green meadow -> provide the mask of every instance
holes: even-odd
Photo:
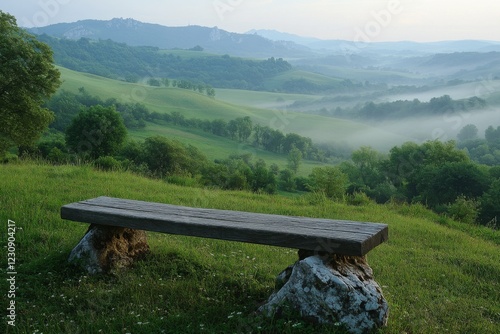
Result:
[[[87,224],[60,220],[59,211],[63,204],[103,195],[199,207],[387,223],[389,227],[389,241],[375,248],[366,256],[390,306],[389,324],[377,333],[498,333],[500,322],[500,232],[455,222],[432,213],[420,205],[403,205],[392,203],[384,205],[367,204],[356,206],[343,202],[334,202],[311,194],[292,198],[257,194],[186,187],[140,177],[127,172],[99,172],[88,166],[51,166],[33,161],[0,165],[0,217],[6,232],[8,219],[15,222],[16,286],[15,294],[16,312],[15,326],[8,326],[4,316],[0,329],[2,333],[310,333],[340,333],[336,327],[312,325],[293,317],[282,319],[266,319],[254,314],[255,310],[272,292],[276,275],[297,259],[296,250],[226,241],[152,233],[147,234],[152,252],[145,260],[137,263],[134,268],[111,275],[90,276],[66,263],[67,257],[87,229]],[[0,260],[1,276],[6,277],[7,259],[4,255]],[[0,286],[4,306],[8,283],[2,278]],[[7,243],[7,234],[2,232],[0,240],[4,248]]]
[[[258,159],[263,159],[267,165],[276,164],[282,169],[287,169],[288,160],[286,154],[279,154],[256,148],[250,145],[242,143],[208,133],[198,129],[187,129],[183,127],[171,125],[167,126],[151,123],[149,123],[145,129],[135,130],[128,130],[130,139],[141,141],[149,137],[159,135],[180,141],[187,145],[192,145],[196,147],[205,155],[210,159],[223,159],[227,158],[231,155],[242,155],[251,154],[254,161]],[[297,173],[301,176],[308,176],[314,167],[323,166],[326,164],[317,161],[303,160]]]

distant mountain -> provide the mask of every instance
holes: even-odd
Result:
[[[308,48],[289,41],[273,41],[255,34],[244,34],[232,33],[215,27],[211,28],[199,26],[169,27],[156,24],[145,23],[130,19],[116,18],[108,21],[92,20],[85,20],[72,23],[61,23],[39,28],[29,29],[32,33],[49,35],[54,37],[72,39],[79,39],[83,37],[94,39],[110,39],[117,42],[125,43],[131,46],[154,46],[163,49],[189,49],[200,45],[205,51],[214,53],[248,57],[288,57],[307,56],[311,54]]]
[[[274,41],[290,41],[299,44],[307,46],[307,45],[312,44],[316,42],[320,42],[323,40],[319,39],[310,37],[305,37],[292,34],[278,31],[274,30],[267,30],[263,29],[257,30],[253,29],[245,33],[248,34],[252,34],[261,36]]]
[[[408,41],[388,42],[375,42],[371,43],[348,41],[350,40],[325,40],[285,33],[274,30],[251,30],[246,34],[253,34],[261,36],[274,41],[291,41],[298,44],[301,44],[311,49],[346,53],[362,53],[365,51],[385,51],[390,52],[397,51],[401,52],[410,51],[414,51],[422,53],[442,53],[465,52],[483,52],[500,51],[500,41],[461,40],[420,43]]]

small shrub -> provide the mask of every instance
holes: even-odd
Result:
[[[170,175],[166,177],[166,181],[169,183],[181,186],[190,187],[197,187],[201,186],[199,180],[189,175],[181,175],[173,174],[175,175]]]
[[[62,151],[62,150],[57,147],[53,147],[50,151],[47,156],[47,160],[54,164],[62,164],[66,163],[69,159],[68,155]]]
[[[101,170],[108,171],[110,171],[119,170],[121,166],[120,162],[115,159],[114,157],[108,156],[104,156],[97,159],[96,159],[94,163],[97,168]]]
[[[309,204],[314,205],[320,205],[324,204],[331,203],[331,200],[327,197],[325,193],[320,191],[318,192],[314,191],[306,194],[305,197]]]
[[[480,206],[478,201],[472,199],[468,199],[464,196],[458,196],[454,203],[447,205],[447,212],[449,216],[458,221],[465,223],[471,224],[475,224],[478,216],[479,206]]]
[[[373,201],[363,192],[356,192],[347,197],[347,203],[351,205],[360,206],[364,206],[369,204]]]
[[[1,158],[1,162],[6,164],[9,163],[14,163],[19,162],[19,157],[16,155],[8,152],[2,157],[0,157]]]

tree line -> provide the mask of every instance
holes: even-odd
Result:
[[[195,128],[219,136],[251,145],[257,148],[280,154],[290,154],[294,149],[299,151],[302,158],[317,161],[326,162],[333,158],[348,157],[349,149],[330,145],[317,145],[309,138],[293,133],[286,134],[279,130],[258,124],[254,124],[250,117],[241,117],[228,121],[221,119],[211,120],[204,120],[195,118],[187,119],[181,112],[164,113],[152,112],[142,103],[123,103],[113,98],[104,100],[87,92],[82,86],[76,94],[64,90],[53,96],[45,105],[49,109],[55,113],[55,121],[49,125],[53,129],[64,132],[82,108],[86,108],[96,105],[107,107],[113,106],[121,115],[127,128],[132,129],[145,128],[146,122],[167,123],[192,129]]]
[[[443,213],[461,221],[498,227],[497,219],[500,215],[500,165],[490,167],[476,163],[469,156],[466,151],[459,149],[454,141],[445,142],[435,141],[430,141],[420,144],[409,142],[392,148],[387,156],[367,147],[362,147],[352,153],[351,160],[340,165],[341,170],[348,176],[349,182],[347,193],[353,194],[358,192],[362,192],[377,202],[382,203],[392,200],[409,203],[421,203],[439,213]]]
[[[198,92],[202,94],[204,93],[210,97],[215,97],[215,89],[209,85],[202,83],[197,84],[192,82],[188,80],[170,80],[167,78],[150,78],[147,82],[149,86],[158,87],[162,87],[160,86],[169,87],[171,86],[183,89],[192,90]]]
[[[186,145],[179,141],[160,136],[149,137],[142,142],[125,140],[127,131],[121,115],[114,106],[103,106],[99,104],[82,108],[72,120],[63,133],[54,129],[42,140],[35,145],[25,146],[20,149],[21,154],[44,159],[54,164],[81,163],[90,163],[103,170],[128,170],[145,176],[163,179],[183,184],[216,187],[223,189],[244,190],[274,194],[279,190],[294,191],[298,190],[309,191],[323,186],[321,182],[316,182],[315,177],[321,175],[319,170],[309,178],[296,177],[299,162],[291,155],[289,159],[289,168],[281,169],[275,164],[269,165],[262,159],[254,161],[250,154],[232,155],[228,158],[211,161],[198,149],[191,145]],[[242,123],[248,122],[248,119],[242,119]],[[294,148],[291,153],[299,151]],[[245,131],[241,127],[239,131]]]
[[[479,223],[497,229],[500,212],[500,166],[490,167],[473,162],[466,151],[457,148],[455,142],[430,141],[420,144],[409,142],[393,147],[388,154],[383,154],[369,147],[362,147],[352,153],[351,159],[336,166],[315,167],[309,177],[297,177],[294,168],[296,161],[289,153],[288,167],[282,170],[276,164],[268,165],[262,160],[252,161],[251,155],[233,155],[225,159],[210,161],[197,148],[174,140],[159,136],[147,138],[144,142],[125,142],[126,132],[121,116],[113,106],[107,107],[96,105],[79,112],[66,130],[65,136],[39,143],[36,150],[31,150],[30,154],[37,154],[54,163],[65,163],[79,159],[91,162],[99,168],[107,170],[126,169],[149,176],[186,184],[216,187],[223,189],[246,190],[273,194],[279,190],[288,191],[310,191],[332,199],[354,198],[362,203],[370,199],[379,203],[394,201],[404,203],[421,203],[437,212],[467,223]],[[488,131],[492,137],[500,134],[500,127]],[[300,153],[294,145],[290,153]],[[249,120],[241,119],[242,125]]]
[[[92,40],[85,38],[76,41],[67,39],[59,39],[45,35],[38,35],[38,39],[47,44],[53,49],[55,62],[62,66],[73,70],[90,73],[105,77],[133,82],[137,82],[143,78],[173,78],[177,80],[189,80],[197,85],[205,83],[214,87],[258,90],[263,89],[264,80],[292,69],[291,65],[281,58],[277,59],[273,57],[266,60],[252,60],[233,57],[226,55],[220,56],[212,55],[208,56],[184,57],[163,51],[156,47],[134,47],[108,40]]]
[[[478,133],[478,128],[473,124],[468,124],[460,130],[457,136],[458,142],[457,146],[462,149],[464,149],[473,160],[479,163],[491,166],[500,165],[500,126],[495,127],[491,125],[484,131],[484,138],[479,138]]]
[[[486,100],[476,97],[458,100],[454,100],[448,95],[444,95],[440,97],[434,97],[428,102],[422,102],[417,99],[411,101],[405,100],[400,100],[392,102],[388,102],[378,103],[370,102],[350,108],[344,108],[338,107],[329,111],[325,109],[320,113],[328,116],[380,121],[422,116],[441,115],[448,113],[462,112],[464,111],[484,109],[487,105]]]
[[[93,161],[100,168],[107,169],[124,168],[154,177],[183,179],[204,186],[272,193],[279,191],[312,191],[323,194],[328,198],[341,199],[346,197],[367,198],[382,203],[393,201],[408,203],[421,203],[438,212],[468,223],[479,223],[497,228],[497,218],[500,214],[500,166],[487,166],[474,161],[467,150],[458,147],[456,142],[429,141],[421,144],[410,142],[392,148],[388,154],[382,154],[369,147],[363,147],[353,152],[349,160],[335,166],[317,168],[307,177],[298,177],[296,173],[302,157],[317,154],[310,139],[294,134],[284,134],[276,130],[253,124],[249,117],[241,117],[228,122],[221,120],[208,121],[184,118],[180,113],[165,114],[149,113],[146,108],[143,114],[151,119],[156,117],[180,126],[203,128],[214,134],[226,136],[232,139],[257,145],[270,145],[268,149],[288,154],[288,166],[284,170],[273,164],[269,166],[262,160],[252,161],[251,155],[234,155],[224,159],[210,161],[195,147],[159,136],[146,139],[143,143],[133,142],[124,143],[126,132],[122,116],[113,104],[109,106],[95,105],[79,111],[65,130],[65,137],[56,135],[52,138],[38,144],[37,154],[55,163],[64,163],[78,158]],[[485,143],[498,154],[500,147],[500,127],[490,126],[485,132]],[[458,134],[462,144],[474,142],[475,127],[469,124]],[[79,94],[81,99],[93,100],[82,88]]]

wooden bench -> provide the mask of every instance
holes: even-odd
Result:
[[[298,217],[224,210],[198,208],[105,197],[99,197],[94,199],[64,205],[61,209],[61,217],[65,219],[80,222],[181,235],[201,237],[293,248],[317,252],[321,252],[355,256],[363,256],[375,247],[388,239],[388,228],[386,224],[357,222],[351,221]]]
[[[299,249],[299,260],[278,275],[276,288],[266,303],[262,304],[257,312],[269,316],[282,313],[281,308],[291,306],[306,319],[322,323],[342,323],[353,333],[364,333],[387,324],[388,305],[379,286],[373,278],[373,272],[363,256],[375,247],[388,239],[388,227],[384,224],[313,218],[198,208],[105,197],[98,198],[64,205],[61,209],[61,217],[68,220],[90,223],[90,229],[70,254],[69,261],[80,265],[90,273],[107,272],[111,268],[127,267],[142,255],[149,252],[145,230],[180,235],[227,240]]]

